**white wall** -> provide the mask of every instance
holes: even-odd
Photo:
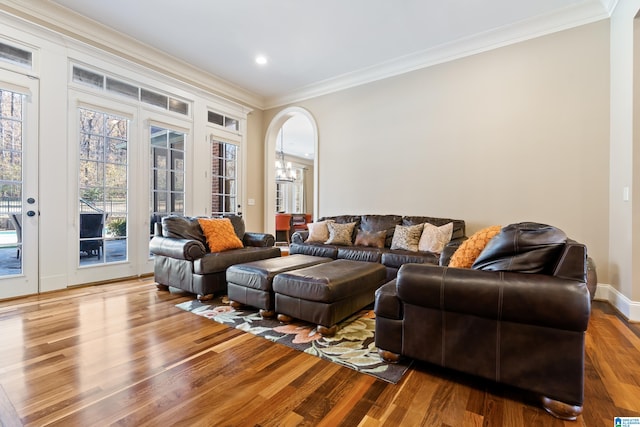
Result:
[[[571,237],[586,244],[597,264],[600,282],[608,281],[609,165],[609,21],[602,21],[450,62],[295,104],[311,111],[320,129],[319,152],[319,215],[374,213],[414,214],[465,219],[468,236],[483,226],[524,221],[536,221],[559,226]],[[280,109],[266,111],[264,122],[268,123]]]
[[[640,321],[640,303],[631,304],[631,300],[640,301],[640,265],[639,261],[640,243],[640,236],[637,236],[640,223],[640,174],[633,166],[640,158],[640,153],[633,148],[640,145],[638,135],[634,135],[634,115],[638,119],[638,111],[634,112],[634,107],[638,107],[638,100],[633,100],[634,76],[637,72],[634,68],[634,49],[637,56],[640,46],[634,47],[634,19],[640,8],[640,1],[636,0],[620,1],[611,16],[611,78],[610,187],[610,214],[611,218],[609,234],[611,274],[608,281],[614,289],[610,297],[625,315],[635,309]],[[631,189],[631,201],[623,201],[622,194],[624,186]]]

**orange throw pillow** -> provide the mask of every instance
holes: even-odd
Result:
[[[236,235],[231,221],[227,218],[197,218],[207,242],[210,252],[219,252],[231,249],[243,248],[243,243]]]
[[[470,268],[490,240],[499,233],[502,227],[498,225],[482,229],[475,233],[468,239],[463,242],[454,253],[451,258],[449,263],[449,267],[464,268]]]

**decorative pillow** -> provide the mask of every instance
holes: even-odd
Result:
[[[384,230],[376,232],[372,232],[363,230],[358,230],[355,241],[355,246],[361,246],[379,248],[384,248],[385,244],[386,236],[387,232]]]
[[[390,247],[392,242],[394,231],[396,225],[402,225],[402,217],[395,215],[377,215],[373,214],[371,215],[363,215],[361,218],[360,228],[366,231],[375,232],[385,230],[386,232],[385,246]]]
[[[230,219],[226,218],[198,218],[199,223],[205,236],[210,252],[220,252],[231,249],[242,248],[243,244],[236,234]]]
[[[396,225],[392,240],[391,249],[397,249],[406,250],[414,252],[418,251],[420,238],[423,230],[424,224],[419,224],[411,226],[406,226]]]
[[[424,228],[418,246],[419,251],[423,251],[437,253],[441,253],[446,245],[451,239],[453,232],[453,222],[448,223],[439,227],[429,223],[424,223]]]
[[[500,232],[502,226],[496,225],[479,230],[468,239],[463,242],[453,254],[448,265],[449,267],[466,268],[470,268],[476,259],[490,240]]]
[[[352,245],[352,236],[354,228],[356,224],[355,222],[345,224],[341,224],[333,222],[328,222],[327,225],[329,234],[329,238],[324,244],[343,245],[349,246]]]
[[[562,230],[549,225],[530,222],[523,222],[506,226],[488,244],[472,265],[474,269],[497,271],[515,271],[525,273],[535,273],[552,274],[560,254],[567,241],[567,236]]]
[[[332,220],[324,220],[326,221],[321,221],[307,224],[309,232],[308,238],[304,241],[309,243],[314,242],[324,243],[329,239],[328,222],[335,222]]]

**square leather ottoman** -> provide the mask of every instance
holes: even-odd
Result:
[[[273,281],[273,289],[275,293],[275,308],[279,320],[286,322],[296,318],[317,324],[319,333],[328,336],[334,335],[337,330],[337,323],[366,306],[374,302],[376,288],[386,282],[386,269],[382,264],[376,263],[340,259],[331,262],[277,274]]]
[[[234,265],[227,269],[226,274],[228,297],[233,307],[238,308],[244,305],[252,306],[260,309],[260,314],[264,317],[274,317],[274,296],[272,288],[273,277],[280,273],[323,263],[332,262],[331,258],[313,256],[298,254],[284,257],[278,257],[252,262]]]

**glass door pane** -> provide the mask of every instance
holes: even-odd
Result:
[[[25,95],[7,90],[0,89],[0,218],[0,275],[7,275],[22,274],[23,270],[22,261],[22,216],[23,158],[22,154],[23,144],[23,119]]]
[[[154,233],[155,223],[161,221],[162,217],[173,214],[178,215],[184,215],[185,171],[185,149],[186,133],[151,125],[150,130],[151,163],[150,180],[151,185],[150,194],[150,238]]]
[[[212,140],[212,168],[211,172],[212,182],[212,215],[229,214],[234,214],[238,213],[238,207],[237,168],[238,170],[239,149],[237,145],[216,140]]]
[[[99,265],[127,260],[127,202],[128,160],[127,153],[129,120],[108,113],[80,108],[79,187],[80,191],[79,202],[79,266]]]
[[[39,288],[38,271],[38,231],[39,215],[37,199],[38,165],[38,148],[37,115],[38,87],[37,82],[16,73],[0,70],[0,298],[6,298],[37,293]]]

